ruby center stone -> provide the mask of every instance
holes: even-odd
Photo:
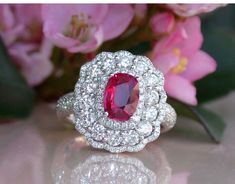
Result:
[[[139,88],[138,81],[134,76],[124,73],[116,73],[116,74],[109,78],[107,85],[105,89],[103,102],[104,104],[104,111],[108,113],[108,117],[115,120],[121,121],[125,121],[129,120],[136,110],[137,105],[139,100]]]

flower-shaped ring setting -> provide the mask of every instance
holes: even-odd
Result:
[[[91,61],[81,67],[80,76],[73,92],[65,95],[59,99],[57,106],[57,112],[59,116],[66,117],[70,119],[75,126],[76,130],[85,136],[90,145],[96,148],[103,149],[116,153],[121,152],[133,152],[140,151],[147,143],[155,140],[159,137],[160,133],[170,130],[175,124],[176,120],[176,112],[170,105],[166,103],[167,97],[164,87],[164,77],[162,73],[154,67],[151,61],[146,56],[136,56],[126,51],[119,51],[114,53],[108,52],[103,52],[99,54]]]

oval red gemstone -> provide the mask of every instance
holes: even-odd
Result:
[[[139,100],[139,88],[138,81],[134,76],[124,73],[118,73],[109,78],[107,85],[105,89],[103,102],[104,104],[104,108],[105,112],[108,112],[108,117],[115,120],[121,121],[125,121],[129,120],[136,110],[137,105]]]

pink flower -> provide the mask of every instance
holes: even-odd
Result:
[[[173,32],[156,43],[152,55],[151,55],[154,65],[164,73],[165,77],[165,88],[167,92],[170,96],[188,104],[195,105],[197,104],[196,93],[196,89],[193,84],[193,82],[200,79],[210,73],[214,72],[216,69],[216,62],[209,55],[202,51],[200,49],[203,39],[200,29],[200,19],[197,17],[193,17],[177,23]]]
[[[35,44],[19,43],[14,44],[9,50],[11,56],[16,64],[20,69],[22,74],[25,78],[27,81],[29,85],[34,86],[39,84],[49,76],[52,71],[53,67],[51,62],[49,58],[51,54],[53,46],[51,42],[45,39],[40,45]]]
[[[119,4],[117,5],[104,5],[106,4],[94,5],[96,4],[90,5],[79,4],[75,5],[44,5],[42,9],[43,19],[43,30],[45,34],[53,43],[59,47],[64,48],[73,53],[78,52],[87,53],[93,51],[99,47],[102,42],[115,38],[125,31],[132,19],[134,14],[134,12],[131,6],[126,4],[124,5]]]
[[[42,31],[41,9],[41,5],[0,5],[0,14],[2,14],[0,17],[0,35],[4,38],[4,42],[7,47],[12,58],[14,63],[18,66],[21,72],[31,86],[37,85],[43,81],[46,77],[48,77],[52,70],[52,65],[49,59],[52,51],[52,44],[47,40],[43,38]]]
[[[2,38],[6,46],[8,46],[13,43],[16,39],[18,37],[19,33],[23,31],[23,26],[19,24],[17,24],[12,10],[11,9],[10,5],[9,5],[3,4],[5,5],[0,5],[0,35]]]
[[[197,15],[203,13],[211,12],[212,11],[219,7],[225,6],[227,4],[168,4],[167,7],[169,8],[176,14],[183,17],[187,17]]]
[[[174,26],[175,22],[174,16],[173,14],[168,12],[163,12],[165,13],[158,13],[153,16],[150,21],[150,26],[153,32],[157,34],[165,34],[171,32]]]
[[[43,34],[42,29],[42,22],[41,9],[41,5],[33,4],[19,4],[13,6],[16,22],[24,26],[24,32],[23,30],[20,36],[20,40],[22,40],[32,42],[40,42],[42,39]]]

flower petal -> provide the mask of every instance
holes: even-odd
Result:
[[[200,79],[209,74],[210,73],[214,72],[216,69],[216,61],[210,56],[206,53],[202,51],[199,51],[191,57],[188,63],[187,68],[181,75],[191,81],[195,81]]]
[[[186,79],[178,75],[167,74],[165,78],[165,89],[166,91],[169,95],[170,96],[183,102],[191,105],[195,105],[197,104],[196,93],[196,88]]]
[[[103,27],[104,40],[109,40],[114,38],[118,36],[125,31],[128,26],[130,23],[134,15],[134,11],[132,7],[130,5],[126,4],[117,4],[113,5],[109,5],[108,11],[105,19],[101,26]]]
[[[33,86],[37,85],[40,83],[49,76],[52,71],[53,67],[51,61],[49,60],[51,51],[53,47],[51,43],[47,41],[43,41],[41,47],[38,52],[34,50],[38,49],[38,45],[32,44],[16,44],[11,47],[9,51],[16,65],[20,67],[22,74],[30,85]]]
[[[166,54],[162,54],[158,56],[152,60],[155,67],[165,74],[172,68],[176,66],[179,62],[179,57],[176,56],[172,53],[168,53]]]
[[[168,52],[169,53],[173,53],[173,49],[175,48],[179,48],[181,43],[185,40],[186,35],[185,31],[183,27],[179,27],[174,31],[173,31],[170,35],[163,38],[159,41],[158,41],[153,50],[153,56],[156,57],[158,56],[156,55],[164,54]]]
[[[193,16],[198,14],[210,12],[214,10],[219,7],[225,6],[227,4],[193,4],[189,3],[191,4],[168,4],[167,7],[174,11],[174,13],[180,16],[185,17]]]
[[[29,85],[34,86],[39,84],[48,77],[51,73],[53,68],[50,60],[42,54],[40,53],[35,53],[31,55],[29,59],[31,60],[31,61],[30,65],[29,65],[24,68],[22,68],[22,72],[26,79],[29,84]]]
[[[168,12],[163,12],[165,13],[158,13],[153,16],[150,21],[150,25],[154,33],[158,34],[162,34],[169,33],[173,29],[175,21],[174,18],[173,14]]]
[[[72,53],[80,52],[84,53],[88,53],[93,51],[102,43],[103,39],[103,32],[101,28],[99,28],[94,35],[94,37],[93,37],[88,41],[84,43],[75,45],[70,48],[68,48],[68,51]]]
[[[93,5],[80,4],[72,5],[73,4],[67,5],[58,4],[56,5],[43,5],[42,8],[42,17],[45,24],[45,27],[53,32],[64,32],[71,19],[72,15],[81,15],[83,14],[88,15],[92,22],[99,23],[101,23],[105,16],[107,12],[107,5],[97,5],[93,4]]]
[[[75,46],[75,45],[80,43],[80,41],[69,37],[65,36],[62,34],[58,32],[59,33],[51,34],[50,38],[49,36],[48,39],[50,39],[53,43],[59,47],[64,48],[69,48]]]
[[[14,13],[11,8],[10,5],[5,4],[1,5],[0,6],[0,35],[2,38],[6,46],[9,47],[19,36],[24,30],[24,26],[23,25],[18,23],[18,21],[16,25],[16,19],[15,21]]]
[[[59,47],[66,48],[70,52],[79,52],[86,53],[94,50],[102,43],[103,39],[103,34],[100,25],[106,17],[108,9],[108,5],[98,5],[93,4],[93,5],[78,4],[76,5],[43,5],[42,10],[43,19],[44,23],[43,30],[45,34],[53,43]],[[70,37],[65,34],[71,21],[71,17],[75,15],[79,16],[78,18],[84,19],[90,25],[94,25],[94,31],[88,36],[87,40],[83,41],[77,37]]]
[[[1,4],[3,5],[0,5],[0,20],[1,26],[4,26],[4,29],[9,29],[13,28],[14,24],[15,24],[15,20],[13,12],[11,10],[10,5],[5,4]]]
[[[32,21],[37,21],[41,22],[42,15],[41,14],[41,5],[39,4],[18,4],[14,5],[15,14],[17,22],[19,22],[25,25],[35,23]]]
[[[177,25],[180,27],[184,29],[185,30],[185,34],[186,36],[184,41],[180,43],[177,47],[180,48],[181,51],[183,56],[188,57],[189,57],[193,54],[198,50],[199,50],[202,44],[203,38],[201,31],[201,25],[200,18],[198,17],[192,17],[187,19],[183,22],[181,22]]]

